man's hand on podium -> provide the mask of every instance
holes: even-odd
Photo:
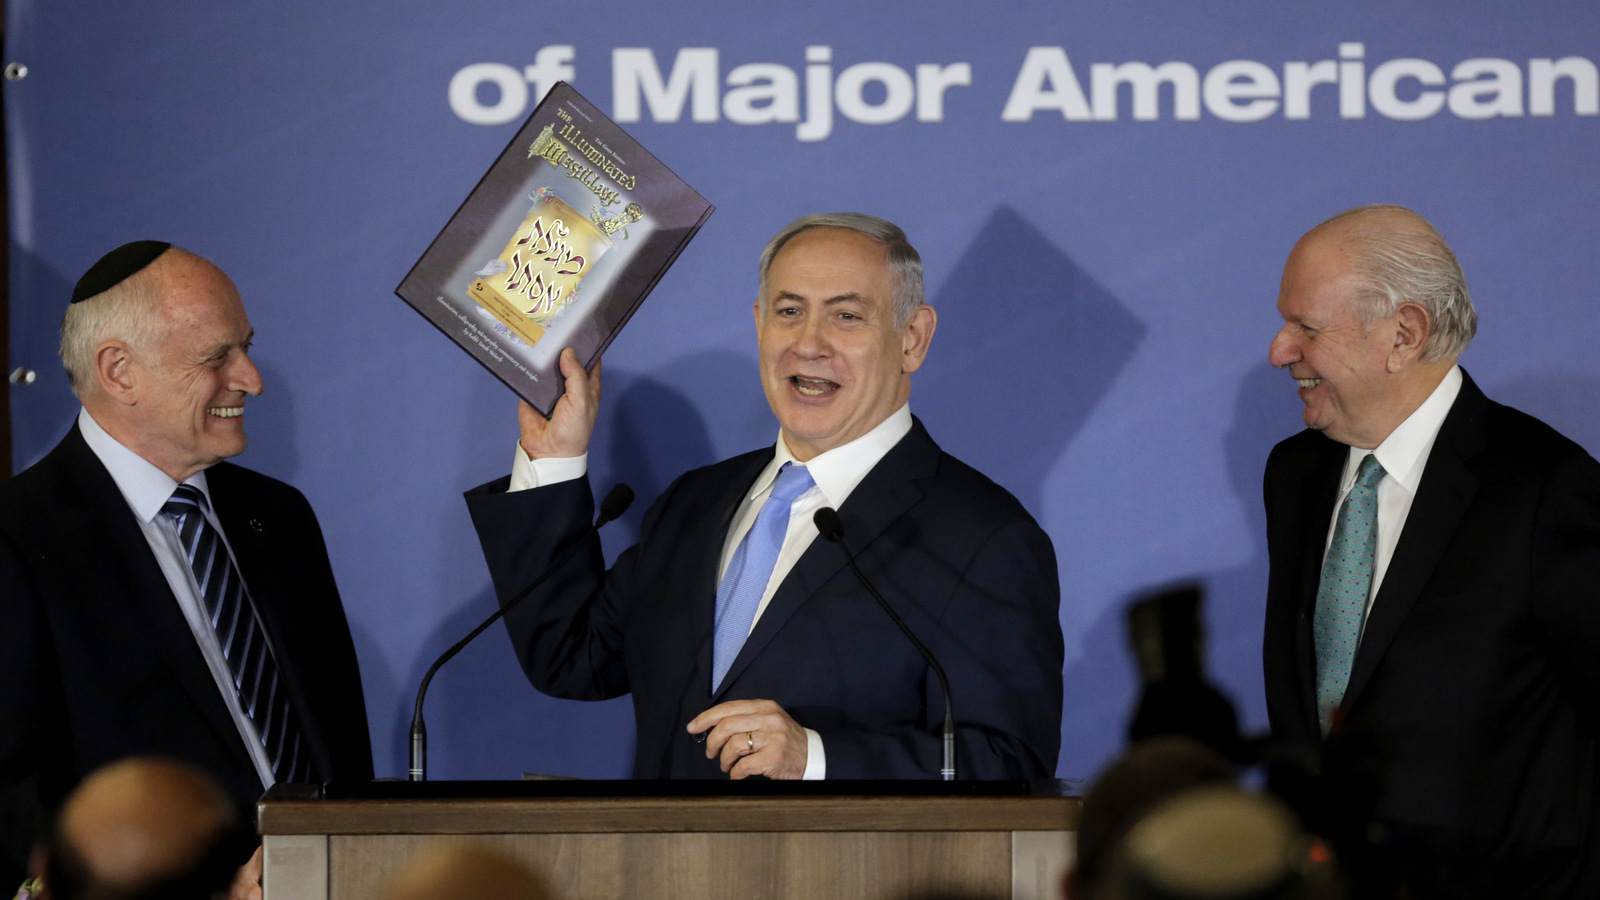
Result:
[[[801,780],[805,772],[808,748],[807,733],[777,703],[769,700],[735,700],[719,704],[701,713],[687,725],[687,730],[694,735],[706,733],[705,749],[707,758],[720,758],[720,768],[736,781],[756,774],[775,779]]]

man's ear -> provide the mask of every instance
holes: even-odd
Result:
[[[97,348],[94,358],[94,375],[99,389],[118,403],[131,406],[137,402],[138,379],[131,349],[126,343],[114,340],[105,342]]]
[[[1421,356],[1431,334],[1431,318],[1425,309],[1416,303],[1403,303],[1398,307],[1394,316],[1395,327],[1394,342],[1389,355],[1387,367],[1390,372],[1399,372],[1416,362]]]
[[[927,304],[922,304],[913,312],[902,334],[902,374],[909,374],[920,368],[927,354],[937,323],[937,314],[933,307]]]

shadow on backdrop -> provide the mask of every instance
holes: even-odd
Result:
[[[1275,444],[1303,430],[1302,403],[1288,374],[1263,362],[1249,371],[1239,386],[1232,424],[1224,439],[1231,485],[1246,520],[1250,551],[1249,559],[1237,567],[1199,574],[1207,593],[1206,622],[1212,677],[1234,702],[1244,731],[1262,731],[1267,727],[1261,652],[1269,564],[1266,543],[1266,519],[1261,486],[1267,458]]]
[[[264,363],[259,359],[253,359],[261,375],[264,390],[261,396],[249,398],[246,403],[246,425],[248,441],[246,452],[236,461],[252,469],[294,485],[300,466],[299,442],[297,435],[296,400],[284,371],[274,363]]]
[[[761,393],[754,364],[747,358],[724,352],[704,352],[673,361],[668,367],[645,373],[608,373],[595,440],[602,452],[591,455],[593,491],[600,497],[615,483],[624,482],[634,488],[638,499],[622,519],[608,528],[603,540],[609,560],[636,540],[644,511],[683,472],[721,460],[718,446],[735,448],[735,453],[772,443],[776,430]],[[719,422],[723,431],[713,439],[706,419]],[[748,424],[753,418],[762,422],[758,432]]]
[[[547,697],[532,689],[518,664],[504,626],[497,623],[438,671],[429,690],[425,710],[428,732],[429,780],[468,780],[517,779],[525,772],[592,778],[626,778],[631,774],[635,743],[631,701],[626,697],[604,702],[565,701]],[[463,636],[496,609],[492,588],[485,587],[443,619],[423,645],[427,649],[414,660],[398,699],[400,721],[408,731],[416,689],[435,656]]]
[[[6,385],[10,392],[13,459],[11,472],[19,472],[41,459],[66,434],[79,407],[58,355],[60,323],[77,277],[68,278],[14,242],[10,246],[11,272],[10,313],[10,363],[13,368],[27,368],[36,372],[33,384]]]
[[[524,771],[592,778],[626,778],[631,773],[634,741],[631,705],[627,698],[597,703],[554,699],[535,691],[519,667],[504,624],[495,624],[437,672],[428,694],[425,715],[428,724],[430,780],[517,779]],[[439,525],[452,539],[444,545],[437,597],[466,599],[434,623],[385,708],[393,717],[387,730],[375,721],[376,761],[397,760],[394,772],[403,773],[416,688],[431,662],[496,609],[496,601],[463,499],[452,495]],[[457,448],[455,489],[462,491],[508,473],[517,436],[516,395],[494,378],[474,377],[462,405],[460,432],[452,435],[451,446]],[[606,397],[590,448],[591,480],[602,493],[612,482],[597,461],[605,458],[614,396],[627,393],[627,372],[605,372]],[[629,527],[636,532],[638,519],[609,525],[604,536],[609,558],[630,542]]]
[[[345,601],[347,618],[360,667],[361,682],[367,710],[376,777],[404,775],[407,761],[404,752],[406,735],[395,736],[392,729],[386,729],[387,721],[380,713],[384,711],[377,705],[399,694],[404,695],[408,688],[396,682],[396,674],[379,639],[370,628],[366,627],[361,617],[352,614],[348,595],[342,595]],[[405,711],[405,722],[409,725],[411,709],[408,705]]]
[[[1300,402],[1287,375],[1262,362],[1245,375],[1237,392],[1233,421],[1224,438],[1230,482],[1246,520],[1251,550],[1249,560],[1236,567],[1180,578],[1201,583],[1206,591],[1205,637],[1208,654],[1207,670],[1217,687],[1233,702],[1245,733],[1266,729],[1261,647],[1268,568],[1261,483],[1266,460],[1273,445],[1303,428]],[[1097,770],[1119,751],[1136,695],[1135,667],[1127,654],[1122,618],[1127,603],[1173,581],[1169,580],[1131,590],[1123,602],[1107,607],[1083,639],[1084,654],[1066,670],[1062,760],[1068,777],[1082,777]]]
[[[1042,512],[1042,486],[1049,472],[1132,357],[1147,328],[1128,309],[1015,211],[1003,206],[991,215],[932,302],[940,320],[926,365],[914,376],[913,409],[944,448],[1009,489],[1035,516]]]
[[[430,778],[518,778],[524,771],[592,778],[625,778],[631,773],[635,740],[630,697],[600,703],[554,699],[533,690],[518,665],[503,624],[497,624],[439,671],[429,692]],[[602,538],[608,562],[636,539],[641,517],[651,501],[682,471],[717,460],[703,415],[694,403],[659,377],[614,368],[604,373],[604,397],[590,449],[590,483],[602,495],[616,482],[630,483],[640,498],[621,520],[608,526]],[[417,684],[434,658],[492,612],[496,603],[474,541],[468,538],[464,555],[452,553],[446,568],[462,573],[462,584],[478,585],[474,598],[441,621],[425,642],[395,700],[395,722],[403,747]],[[462,446],[493,448],[463,460],[463,486],[504,474],[501,458],[508,464],[515,433],[515,397],[498,383],[480,379],[469,403],[468,434],[461,436]],[[755,381],[751,363],[733,354],[705,353],[674,363],[669,374],[674,382],[693,386],[702,403],[719,410],[738,409],[735,384]]]
[[[1124,603],[1108,604],[1082,638],[1083,653],[1064,670],[1064,702],[1061,751],[1058,771],[1060,778],[1086,781],[1122,750],[1130,712],[1134,706],[1138,682],[1135,664],[1128,652],[1125,627]]]

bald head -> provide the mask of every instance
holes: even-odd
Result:
[[[1158,804],[1184,791],[1203,785],[1232,785],[1235,767],[1220,755],[1191,738],[1169,735],[1142,740],[1131,745],[1097,777],[1085,796],[1077,839],[1077,859],[1067,881],[1067,894],[1072,897],[1092,897],[1094,887],[1114,849],[1136,823]]]
[[[71,900],[76,897],[114,898],[142,895],[150,886],[184,882],[201,871],[204,882],[219,876],[224,888],[239,861],[230,858],[238,852],[228,847],[228,861],[211,865],[220,845],[234,835],[238,822],[227,797],[205,773],[180,762],[150,758],[135,758],[116,763],[94,772],[72,793],[60,811],[46,861],[46,881],[55,900]]]
[[[436,900],[441,897],[471,897],[480,900],[545,900],[549,895],[533,872],[515,858],[505,853],[478,844],[438,844],[427,848],[413,858],[392,881],[386,896],[387,900]]]
[[[1196,787],[1165,801],[1134,826],[1116,851],[1108,871],[1103,898],[1194,898],[1198,900],[1259,900],[1336,896],[1333,867],[1327,862],[1327,850],[1305,834],[1289,809],[1273,797],[1249,794],[1235,786]]]
[[[1269,346],[1269,362],[1288,371],[1298,385],[1306,425],[1349,447],[1375,449],[1432,394],[1475,334],[1476,318],[1461,270],[1449,247],[1426,220],[1399,206],[1375,205],[1348,210],[1317,226],[1298,241],[1285,264],[1277,305],[1284,324]]]

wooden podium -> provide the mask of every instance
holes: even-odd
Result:
[[[990,796],[978,785],[962,790],[908,787],[906,783],[861,783],[840,796],[838,784],[763,785],[752,791],[688,787],[681,783],[612,782],[433,783],[390,786],[344,798],[282,799],[270,794],[258,807],[265,852],[266,900],[336,900],[378,898],[393,874],[423,845],[444,841],[476,841],[511,853],[539,872],[556,896],[568,900],[676,900],[760,900],[785,897],[898,898],[933,895],[984,898],[1056,898],[1071,851],[1079,804],[1074,797]]]

